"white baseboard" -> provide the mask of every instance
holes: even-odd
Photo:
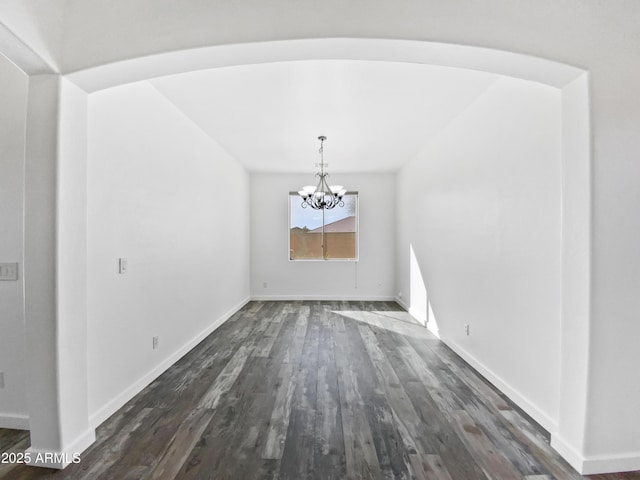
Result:
[[[43,449],[31,447],[26,450],[25,454],[27,462],[30,466],[58,469],[63,469],[73,463],[80,463],[82,458],[80,454],[95,442],[95,429],[90,429],[77,437],[73,442],[63,449],[55,451],[48,449]]]
[[[552,434],[557,431],[557,421],[544,412],[527,398],[482,363],[454,342],[442,336],[439,338],[449,347],[517,405],[529,415],[545,429]]]
[[[248,296],[210,324],[210,325],[150,371],[92,414],[90,416],[89,423],[92,428],[96,428],[117,411],[142,390],[192,349],[209,335],[223,324],[234,314],[247,304],[251,299]]]
[[[251,295],[251,301],[305,301],[303,300],[312,301],[396,301],[396,298],[392,296],[370,296],[364,295],[360,296],[350,295],[346,295],[342,296],[338,295]]]
[[[618,455],[596,456],[584,458],[581,474],[588,475],[621,472],[626,472],[640,470],[640,452],[633,453]]]
[[[404,300],[399,297],[396,296],[393,300],[397,303],[408,312],[409,312],[410,308],[409,305],[406,304]]]
[[[577,472],[582,473],[584,459],[581,453],[576,450],[567,442],[556,433],[552,433],[550,443],[551,447],[559,453]]]
[[[590,475],[612,473],[633,471],[640,470],[640,452],[617,455],[602,455],[585,457],[557,434],[552,434],[551,439],[551,446],[578,472],[582,475]]]
[[[22,430],[29,430],[29,418],[27,415],[19,414],[12,414],[0,413],[0,428]]]

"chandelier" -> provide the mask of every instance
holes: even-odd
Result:
[[[342,199],[346,192],[342,185],[336,185],[328,186],[326,179],[329,175],[323,168],[329,165],[324,163],[323,154],[323,144],[327,137],[325,136],[319,136],[320,144],[320,163],[315,165],[320,167],[320,172],[315,174],[320,178],[316,186],[304,186],[298,193],[303,200],[302,207],[312,206],[310,207],[317,210],[326,209],[332,209],[336,206],[343,207],[344,203]]]

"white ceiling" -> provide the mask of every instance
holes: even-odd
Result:
[[[423,147],[498,79],[496,74],[446,67],[403,63],[339,60],[309,60],[219,68],[159,78],[151,81],[158,91],[188,116],[204,131],[251,171],[296,172],[313,172],[319,159],[317,136],[326,135],[325,158],[331,172],[394,171],[416,156]]]

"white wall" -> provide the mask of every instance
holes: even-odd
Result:
[[[611,459],[617,460],[613,466],[620,470],[640,470],[640,383],[638,379],[640,324],[640,216],[637,209],[640,204],[640,93],[640,62],[617,59],[615,64],[621,69],[605,68],[590,73],[589,89],[592,93],[591,112],[595,115],[591,124],[593,163],[592,267],[591,302],[593,320],[590,327],[589,392],[589,409],[585,447],[588,474],[611,468]],[[637,59],[640,52],[640,31],[636,29],[634,39],[628,41]],[[640,18],[640,11],[636,3],[635,22]],[[627,53],[623,48],[615,53]]]
[[[395,174],[347,174],[337,173],[332,175],[333,181],[344,185],[347,189],[359,192],[359,261],[289,261],[288,242],[288,192],[297,190],[313,181],[314,171],[310,170],[308,174],[277,174],[257,173],[251,174],[251,294],[253,298],[292,299],[296,298],[313,299],[325,298],[364,299],[378,299],[383,300],[393,298],[395,279],[393,265],[395,246],[394,230],[395,196]]]
[[[548,429],[555,430],[559,413],[561,301],[561,99],[559,90],[538,84],[502,77],[457,118],[411,163],[405,166],[398,175],[398,289],[411,307],[411,252],[413,248],[441,338],[477,368]],[[470,325],[470,336],[465,335],[464,324]]]
[[[561,375],[562,380],[560,395],[561,399],[558,430],[551,438],[551,445],[563,455],[573,465],[580,465],[583,460],[573,445],[584,445],[586,434],[585,420],[588,416],[589,388],[589,360],[591,341],[590,307],[591,271],[590,259],[591,241],[590,234],[591,224],[591,165],[589,161],[590,134],[588,92],[588,75],[585,74],[562,89],[562,129],[563,133],[562,152],[563,171],[562,188],[563,195],[562,288]]]
[[[200,338],[247,301],[249,293],[249,177],[244,168],[233,159],[148,83],[144,82],[92,94],[89,101],[88,172],[88,331],[89,407],[92,423],[99,423],[173,362]],[[118,274],[118,257],[128,258],[128,273]],[[159,336],[159,349],[152,350],[152,336]]]
[[[25,154],[25,211],[24,258],[26,341],[26,382],[31,446],[29,450],[38,465],[61,468],[68,462],[50,459],[42,461],[35,459],[37,454],[82,451],[95,440],[95,432],[88,426],[86,352],[86,127],[87,94],[57,74],[30,75],[29,83]]]
[[[56,316],[58,393],[59,397],[57,411],[60,416],[60,427],[61,446],[68,448],[79,447],[78,441],[88,447],[95,439],[95,431],[88,424],[87,328],[87,128],[88,94],[63,77],[60,82],[58,104],[57,170],[56,215]],[[47,411],[43,408],[35,408],[33,401],[30,405],[31,419],[35,418],[35,411]],[[32,428],[32,448],[35,442]],[[27,284],[27,300],[29,297],[29,284]],[[28,235],[29,229],[28,224],[25,229]],[[44,369],[38,369],[41,375]]]
[[[23,267],[24,161],[24,148],[28,78],[4,57],[0,54],[0,78],[3,84],[0,93],[0,262],[19,263],[19,281],[0,281],[0,372],[4,372],[5,387],[0,389],[0,427],[27,428],[26,392],[25,387],[25,352]]]
[[[640,418],[637,414],[640,396],[637,382],[630,381],[640,360],[640,351],[633,342],[640,337],[640,295],[640,216],[636,213],[640,198],[640,162],[636,161],[640,151],[640,76],[638,19],[640,3],[635,0],[623,0],[618,2],[578,1],[561,2],[547,1],[506,2],[499,0],[461,2],[464,8],[447,2],[412,0],[400,11],[393,3],[380,0],[368,2],[365,16],[360,3],[339,4],[341,15],[335,16],[336,9],[318,10],[315,4],[281,0],[274,2],[216,2],[214,6],[201,2],[196,9],[187,9],[168,3],[162,5],[159,15],[147,15],[159,2],[114,2],[59,2],[52,15],[51,2],[30,3],[16,19],[10,14],[18,0],[2,2],[1,20],[42,55],[50,54],[65,71],[76,71],[90,66],[110,64],[121,59],[140,59],[142,64],[152,64],[149,54],[214,45],[226,45],[225,53],[238,62],[259,60],[262,56],[238,58],[235,48],[239,45],[270,40],[324,38],[395,38],[495,48],[504,52],[517,52],[581,67],[590,73],[591,154],[593,171],[592,216],[589,261],[593,262],[588,307],[582,322],[591,332],[588,358],[590,401],[583,424],[588,423],[586,441],[571,445],[579,458],[572,463],[577,469],[601,472],[640,468]],[[177,71],[163,62],[157,62],[167,73]],[[121,71],[108,80],[122,79]],[[137,78],[144,78],[144,71],[137,70]],[[309,21],[302,26],[301,15]],[[538,68],[527,71],[534,76]],[[524,67],[516,62],[514,70]]]

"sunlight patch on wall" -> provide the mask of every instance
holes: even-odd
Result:
[[[410,255],[410,298],[409,313],[418,321],[429,329],[433,334],[439,338],[439,329],[430,303],[428,299],[427,291],[419,264],[412,245],[410,245],[409,253]]]
[[[427,293],[422,274],[412,245],[410,245],[410,306],[409,311],[418,321],[424,325],[426,325],[428,319],[427,298]]]

